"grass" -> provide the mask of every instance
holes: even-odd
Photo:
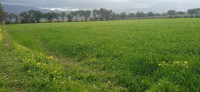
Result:
[[[116,21],[84,22],[62,23],[50,23],[28,24],[21,24],[7,25],[2,27],[3,30],[0,35],[1,48],[0,59],[1,72],[0,90],[44,91],[70,91],[74,92],[81,91],[125,91],[134,92],[132,91],[141,92],[158,92],[162,91],[173,92],[198,92],[200,89],[200,78],[199,80],[200,72],[200,30],[200,19],[154,19],[150,20],[138,20]],[[6,43],[6,37],[10,42],[10,47],[6,48],[3,44]]]

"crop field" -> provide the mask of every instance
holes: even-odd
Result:
[[[37,91],[56,92],[54,91],[65,92],[198,92],[200,89],[200,19],[191,19],[160,19],[138,20],[110,21],[86,22],[77,22],[47,23],[25,24],[14,24],[1,26],[0,33],[0,91]]]

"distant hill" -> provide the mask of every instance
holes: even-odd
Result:
[[[4,11],[8,12],[9,13],[13,13],[18,14],[24,11],[27,11],[31,9],[43,11],[41,12],[49,12],[52,10],[45,9],[41,9],[33,7],[20,6],[16,5],[10,5],[2,4],[2,5],[4,9]],[[60,12],[56,10],[54,10],[57,12]]]
[[[20,6],[14,5],[8,5],[4,4],[2,5],[4,9],[4,11],[5,11],[9,13],[13,13],[18,14],[21,12],[26,11],[30,9],[34,9],[39,10],[37,8],[29,7]]]
[[[183,8],[185,7],[178,5],[180,4],[166,3],[160,3],[162,4],[158,4],[148,8],[132,8],[116,9],[112,9],[114,12],[119,13],[123,12],[132,13],[136,13],[137,11],[146,12],[153,11],[151,12],[160,13],[167,12],[168,10],[173,9],[179,11],[187,11],[187,8]],[[50,12],[54,10],[46,9],[42,9],[34,7],[21,6],[17,5],[11,5],[3,4],[4,10],[9,13],[13,13],[18,14],[21,12],[31,10],[29,9],[39,10],[43,12]],[[53,11],[55,12],[61,12],[61,11],[56,9],[56,10]],[[67,11],[65,12],[69,12],[68,13],[72,11],[73,9],[70,10],[70,9]]]

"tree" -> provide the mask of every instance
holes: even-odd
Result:
[[[9,13],[5,12],[3,14],[3,20],[1,20],[6,22],[4,23],[8,23],[8,14]]]
[[[93,15],[93,19],[96,21],[97,21],[99,12],[99,10],[95,9],[92,11]]]
[[[29,19],[31,23],[35,23],[35,15],[34,17],[35,13],[35,10],[29,9],[31,10],[27,11],[29,15]]]
[[[20,13],[21,23],[29,23],[30,21],[29,20],[30,16],[28,12],[25,11]]]
[[[19,18],[18,15],[14,14],[13,16],[15,19],[15,23],[18,23]]]
[[[8,20],[9,18],[8,23],[11,23],[11,20],[14,18],[15,14],[11,13],[8,15]]]
[[[57,21],[58,22],[59,21],[60,13],[55,13],[55,18]]]
[[[174,15],[176,15],[176,11],[174,10],[170,10],[166,13],[173,16],[170,16],[170,18],[174,18]]]
[[[100,20],[105,20],[103,19],[110,20],[113,14],[112,10],[107,10],[103,8],[101,8],[97,13],[98,16],[99,14]]]
[[[43,15],[45,19],[47,19],[48,22],[52,22],[55,17],[56,19],[56,13],[54,12],[48,12]]]
[[[72,22],[73,16],[74,18],[73,12],[71,12],[71,13],[67,15],[68,21],[68,22]]]
[[[78,21],[78,17],[80,16],[81,11],[74,11],[73,13],[72,11],[72,15],[76,17],[76,21]]]
[[[200,8],[196,8],[194,9],[190,9],[189,8],[188,13],[192,15],[191,16],[195,17],[196,14],[200,14]]]
[[[78,20],[78,15],[81,19],[82,20],[83,20],[85,15],[85,11],[84,10],[80,10],[76,12],[72,12],[73,16],[76,16],[77,22]]]
[[[145,17],[145,13],[143,12],[137,12],[136,15],[136,17]]]
[[[86,10],[84,12],[83,10],[83,14],[86,22],[87,20],[88,22],[88,18],[89,19],[91,15],[91,11],[90,10]]]
[[[165,15],[165,14],[156,13],[155,16],[158,16]]]
[[[40,23],[40,21],[43,17],[43,13],[41,11],[37,10],[36,12],[35,10],[34,16],[37,23]]]
[[[185,13],[181,11],[179,11],[175,13],[178,13],[176,14],[182,15]]]
[[[113,11],[111,10],[106,10],[105,13],[105,18],[106,20],[110,20],[113,14]]]
[[[63,23],[66,15],[66,12],[61,12],[60,14],[60,18],[61,16]]]
[[[0,3],[0,24],[2,24],[5,12],[4,12],[1,2]]]
[[[133,13],[129,13],[129,15],[127,16],[131,17],[135,17],[135,14]]]
[[[101,21],[105,19],[106,13],[105,15],[106,9],[102,8],[99,10],[100,21],[101,19]]]
[[[190,14],[197,14],[197,10],[195,9],[189,9],[188,12]]]
[[[113,13],[111,18],[112,20],[119,19],[120,19],[120,14]]]
[[[147,15],[148,16],[154,16],[156,15],[152,12],[148,12]]]
[[[188,13],[192,15],[191,16],[195,17],[195,14],[197,17],[197,14],[200,14],[200,8],[193,8],[195,9],[190,9],[189,8]]]
[[[30,21],[33,23],[37,22],[38,23],[39,23],[43,16],[43,13],[42,12],[38,10],[34,10],[30,9],[28,12],[30,16]]]
[[[176,11],[174,10],[169,10],[167,13],[167,14],[172,15],[176,15]]]
[[[120,16],[124,21],[127,16],[127,13],[126,12],[122,12],[120,15]]]

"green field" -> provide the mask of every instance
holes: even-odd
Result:
[[[8,25],[1,26],[0,37],[0,91],[48,91],[90,92],[121,92],[119,91],[128,92],[198,92],[200,89],[200,19],[151,19],[147,20],[136,20],[114,21],[85,22],[59,23],[18,24]]]

